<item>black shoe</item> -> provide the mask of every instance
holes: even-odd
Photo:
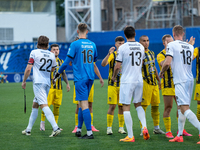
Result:
[[[79,131],[75,133],[75,136],[80,137],[81,137],[81,132]]]
[[[81,139],[94,139],[94,137],[92,133],[89,137],[86,133],[84,136],[78,138]]]

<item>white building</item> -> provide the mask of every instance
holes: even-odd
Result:
[[[56,41],[56,7],[55,0],[0,0],[0,44],[8,43],[29,42],[37,41],[37,39],[40,35],[44,35],[48,37],[49,37],[51,43]]]

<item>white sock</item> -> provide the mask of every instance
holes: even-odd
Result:
[[[158,126],[154,126],[154,129],[158,130],[159,128],[160,130],[159,124]]]
[[[45,121],[41,121],[41,123],[45,123]]]
[[[178,135],[176,136],[182,136],[183,134],[184,127],[185,123],[186,117],[182,114],[180,109],[178,109]]]
[[[29,119],[29,123],[27,128],[26,131],[31,132],[31,130],[34,124],[36,119],[37,119],[38,113],[38,109],[36,108],[32,108],[32,111]]]
[[[200,123],[197,118],[195,114],[189,109],[185,111],[184,114],[184,115],[192,125],[198,129],[200,133]]]
[[[81,132],[81,129],[79,128],[78,127],[76,132]]]
[[[88,136],[92,135],[92,130],[88,131],[87,130],[87,134]]]
[[[58,128],[58,126],[55,120],[54,116],[52,112],[48,106],[44,107],[43,107],[42,111],[43,111],[47,119],[50,123],[54,131],[56,131]]]
[[[133,131],[132,127],[133,125],[132,118],[130,112],[131,111],[125,111],[123,112],[124,116],[124,117],[126,128],[128,132],[128,137],[131,138],[133,137]]]
[[[144,108],[143,110],[142,106],[138,106],[136,109],[138,117],[142,125],[142,129],[145,127],[147,127],[146,122],[146,118]]]

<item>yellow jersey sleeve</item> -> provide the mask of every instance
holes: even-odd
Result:
[[[160,67],[160,63],[165,60],[165,56],[163,54],[159,53],[157,56],[157,61]]]
[[[198,48],[197,46],[194,50],[193,56],[194,54],[195,58],[198,54]]]
[[[114,58],[113,52],[109,57],[108,59],[108,63],[110,63],[110,60],[111,62]]]

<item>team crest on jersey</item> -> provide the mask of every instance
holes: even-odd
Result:
[[[144,102],[144,98],[142,98],[142,102]]]
[[[110,97],[109,97],[109,98],[110,103],[112,98]]]
[[[199,97],[199,93],[196,93],[196,97]]]

